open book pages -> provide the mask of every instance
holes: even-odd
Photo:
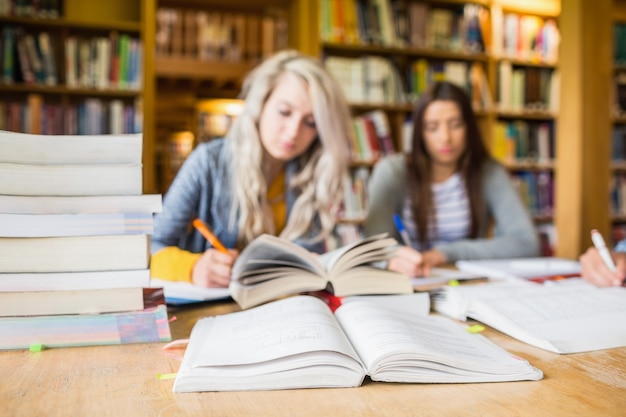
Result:
[[[537,258],[501,259],[487,260],[465,260],[457,261],[456,265],[459,270],[470,273],[480,274],[494,278],[522,278],[529,279],[560,275],[565,275],[570,276],[574,274],[580,274],[580,265],[578,261],[563,258],[549,257],[539,257]]]
[[[562,354],[580,352],[626,346],[626,296],[626,288],[598,288],[580,279],[572,278],[543,285],[521,280],[502,281],[470,286],[446,287],[432,295],[433,307],[436,311],[454,318],[464,320],[468,317],[486,324],[525,343],[553,352]]]
[[[319,256],[287,240],[265,234],[252,241],[240,254],[233,267],[230,288],[232,297],[243,309],[287,295],[327,289],[338,296],[362,294],[380,294],[411,293],[412,289],[409,277],[395,272],[375,267],[374,263],[386,260],[393,252],[397,244],[396,240],[383,234],[370,237]]]
[[[173,387],[176,392],[258,390],[359,386],[367,374],[375,381],[418,383],[446,383],[539,380],[543,374],[524,360],[508,353],[480,335],[468,333],[461,325],[443,317],[405,314],[367,301],[353,301],[340,306],[334,315],[322,300],[309,296],[295,296],[276,301],[248,310],[199,320],[193,328],[190,341]]]

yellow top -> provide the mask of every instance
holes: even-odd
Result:
[[[202,254],[194,253],[173,246],[164,248],[151,256],[150,268],[151,272],[151,277],[172,281],[182,281],[191,282],[192,271],[195,264]],[[267,194],[267,198],[270,205],[277,235],[284,229],[287,218],[287,205],[284,197],[285,191],[285,173],[282,171],[275,179],[268,190]]]

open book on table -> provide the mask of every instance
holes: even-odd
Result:
[[[193,328],[190,340],[173,387],[174,392],[261,390],[360,386],[367,374],[375,381],[414,383],[456,383],[535,380],[542,379],[542,372],[532,366],[525,360],[510,354],[481,335],[467,332],[463,326],[444,317],[402,313],[367,301],[354,301],[344,304],[333,314],[323,300],[304,295],[285,298],[251,309],[219,316],[200,319]]]
[[[481,260],[461,260],[456,262],[457,268],[461,271],[470,273],[481,274],[493,278],[502,278],[506,279],[519,278],[534,280],[557,276],[570,277],[574,275],[580,276],[580,265],[578,261],[563,258],[553,257],[537,257],[535,258],[499,259]]]
[[[626,288],[619,287],[605,288],[597,288],[578,277],[543,285],[521,280],[495,282],[469,286],[446,287],[432,294],[433,307],[436,311],[456,319],[472,318],[528,344],[553,352],[564,354],[626,346]]]
[[[230,286],[231,296],[242,308],[247,308],[287,295],[311,291],[326,290],[338,296],[365,294],[384,294],[409,293],[413,291],[410,278],[399,273],[375,267],[374,263],[386,260],[393,252],[397,244],[396,240],[384,234],[375,235],[319,256],[312,253],[290,241],[270,235],[264,234],[252,241],[240,254],[233,267]]]

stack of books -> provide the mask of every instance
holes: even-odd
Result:
[[[166,308],[158,292],[143,290],[150,286],[149,249],[153,213],[161,211],[161,195],[142,195],[142,136],[138,134],[90,136],[45,136],[0,131],[0,290],[0,349],[20,349],[35,346],[50,347],[166,341],[171,339]]]

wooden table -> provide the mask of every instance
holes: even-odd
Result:
[[[626,348],[567,355],[557,355],[523,344],[488,328],[485,334],[504,348],[525,358],[544,372],[544,380],[538,381],[474,384],[399,384],[366,382],[360,388],[248,392],[172,393],[173,379],[159,379],[156,375],[176,372],[180,364],[178,360],[164,354],[161,348],[164,344],[146,344],[54,349],[37,352],[20,351],[0,352],[0,368],[2,375],[0,386],[0,417],[73,416],[99,417],[104,416],[300,416],[602,416],[626,416]],[[197,318],[237,310],[233,303],[219,303],[193,308],[171,310],[169,315],[178,317],[171,325],[174,338],[186,338]]]

